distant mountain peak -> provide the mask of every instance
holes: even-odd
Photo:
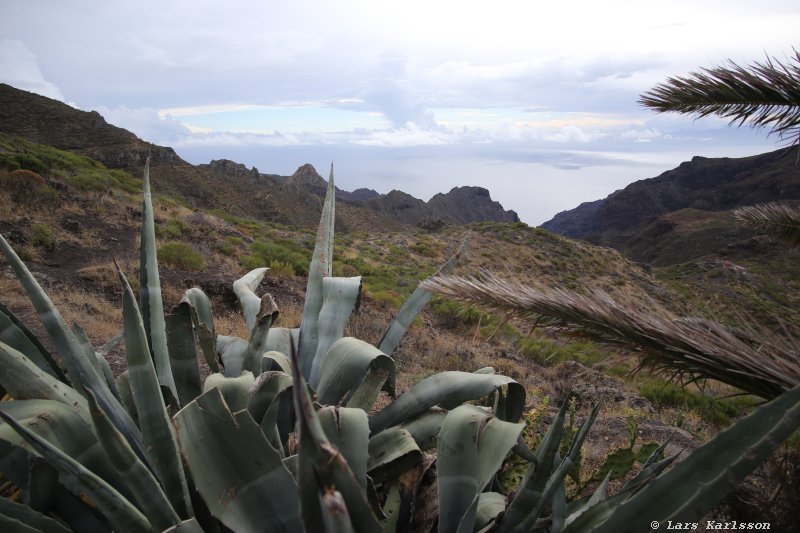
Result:
[[[327,187],[327,181],[318,173],[313,165],[307,163],[300,166],[287,180],[287,184],[298,186]]]

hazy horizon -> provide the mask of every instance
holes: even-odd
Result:
[[[349,0],[335,3],[308,1],[272,6],[259,2],[141,2],[137,4],[8,0],[0,24],[0,81],[90,110],[97,110],[109,121],[155,143],[172,147],[191,164],[226,158],[263,172],[287,175],[304,163],[312,163],[325,178],[331,161],[335,164],[337,185],[348,190],[366,187],[385,193],[397,188],[424,200],[455,186],[476,185],[487,188],[495,199],[533,226],[583,202],[599,199],[636,180],[653,177],[694,157],[747,156],[779,148],[780,142],[760,131],[727,127],[726,121],[653,114],[637,105],[638,96],[660,81],[730,59],[742,64],[765,59],[765,54],[782,58],[796,47],[800,10],[795,1],[673,2],[663,6],[631,2],[583,2],[536,6],[533,2],[499,1],[489,9],[483,2],[410,2],[395,4]]]

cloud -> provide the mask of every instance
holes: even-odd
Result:
[[[0,44],[0,81],[21,89],[29,91],[64,102],[65,98],[57,86],[45,79],[39,67],[36,56],[20,41],[11,39],[1,39]]]
[[[157,110],[149,108],[132,108],[125,106],[120,106],[110,109],[102,106],[96,109],[109,123],[122,127],[134,133],[142,139],[161,145],[171,145],[183,137],[192,133],[186,125],[170,115],[161,116]]]

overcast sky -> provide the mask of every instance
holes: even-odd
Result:
[[[782,58],[800,46],[800,1],[749,0],[648,2],[644,1],[380,1],[136,1],[3,0],[0,10],[0,81],[64,101],[83,110],[98,110],[107,120],[155,143],[171,146],[192,164],[226,157],[268,173],[289,174],[308,161],[322,173],[334,161],[338,186],[350,190],[364,186],[384,193],[397,188],[426,200],[457,185],[480,185],[529,224],[540,224],[558,212],[603,197],[633,181],[657,175],[696,155],[738,157],[780,148],[779,140],[756,130],[727,128],[725,121],[652,114],[636,104],[639,94],[669,76],[716,65],[726,58],[745,63],[770,55]]]

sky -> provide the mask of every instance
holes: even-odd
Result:
[[[169,1],[3,0],[0,15],[0,82],[64,101],[78,109],[99,111],[110,123],[129,129],[147,141],[173,147],[181,157],[195,164],[225,157],[263,172],[288,175],[305,162],[313,164],[324,177],[333,162],[337,186],[347,190],[365,187],[384,193],[396,188],[423,199],[461,185],[479,185],[528,224],[537,225],[583,202],[602,198],[636,180],[653,177],[695,156],[742,157],[780,148],[783,142],[764,131],[728,127],[726,121],[654,113],[636,104],[640,94],[669,77],[716,65],[727,59],[745,64],[771,56],[784,59],[800,46],[800,2],[752,0],[643,2],[639,1],[546,1],[354,0],[289,2],[176,0]]]

